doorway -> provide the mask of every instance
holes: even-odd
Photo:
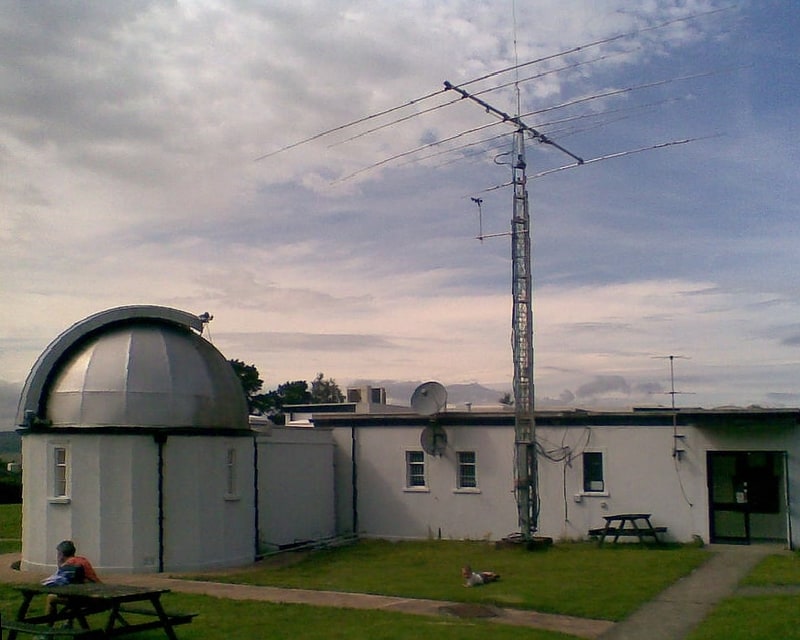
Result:
[[[711,542],[749,544],[753,541],[786,541],[788,537],[787,530],[788,512],[786,496],[786,452],[754,451],[707,452],[710,531]]]

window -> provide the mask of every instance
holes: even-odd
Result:
[[[426,487],[424,451],[406,451],[406,486],[409,488]]]
[[[602,452],[584,452],[582,456],[583,458],[583,492],[605,492],[604,480],[603,457]]]
[[[226,494],[229,496],[233,496],[237,494],[236,477],[236,450],[232,448],[227,449],[226,470]]]
[[[68,496],[68,462],[67,449],[64,447],[58,446],[53,448],[53,497],[58,498],[62,498]]]
[[[458,454],[458,466],[457,489],[464,489],[477,488],[477,474],[476,455],[474,451],[460,451]]]

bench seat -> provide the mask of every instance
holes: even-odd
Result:
[[[644,535],[651,536],[666,533],[668,527],[660,526],[659,527],[645,528],[641,528],[637,530],[629,528],[622,529],[616,528],[608,528],[610,529],[600,528],[590,529],[588,533],[591,536],[600,536],[605,534],[607,536],[640,536]]]
[[[191,623],[193,619],[199,613],[190,613],[165,611],[164,612],[172,626]],[[122,606],[118,609],[120,614],[138,615],[152,617],[158,617],[158,614],[152,609],[127,606]]]
[[[3,620],[0,626],[4,630],[37,636],[41,636],[49,638],[103,638],[105,634],[99,629],[84,629],[80,627],[54,627],[44,624],[39,624],[14,620]]]

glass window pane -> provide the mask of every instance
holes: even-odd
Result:
[[[54,463],[53,472],[53,497],[62,497],[67,496],[67,473],[68,469],[67,464],[67,452],[65,447],[55,447],[53,450],[53,459]]]
[[[477,469],[475,451],[466,451],[464,452],[458,452],[458,469],[457,488],[477,488]]]
[[[408,451],[406,454],[406,460],[407,474],[406,483],[408,487],[426,487],[424,457],[424,452],[420,451]]]
[[[601,452],[583,452],[583,490],[586,492],[604,492],[603,457]]]

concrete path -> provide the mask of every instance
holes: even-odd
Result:
[[[682,640],[709,614],[716,604],[736,591],[739,581],[743,579],[761,559],[768,555],[780,552],[782,547],[771,545],[712,545],[708,547],[715,555],[700,567],[666,589],[627,618],[602,633],[599,640],[640,640],[644,638],[651,640]]]
[[[306,604],[316,606],[382,610],[429,616],[449,615],[465,618],[479,618],[498,623],[557,631],[589,640],[682,640],[713,608],[719,601],[733,593],[738,583],[764,556],[781,551],[779,546],[719,546],[715,545],[709,548],[715,554],[705,564],[664,591],[625,620],[617,623],[612,622],[481,605],[365,594],[252,586],[177,579],[161,574],[135,574],[103,575],[104,580],[108,582],[167,588],[177,592],[193,593],[233,599]],[[31,572],[21,573],[10,568],[11,563],[19,558],[18,554],[0,556],[0,582],[27,582],[39,580],[40,576]]]

